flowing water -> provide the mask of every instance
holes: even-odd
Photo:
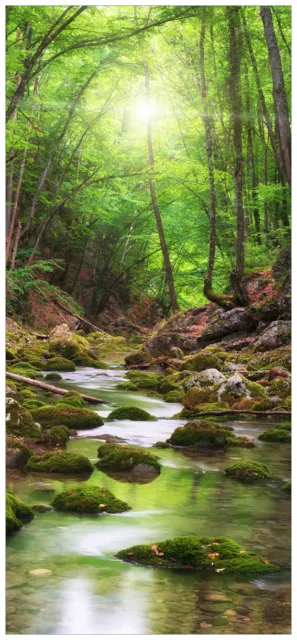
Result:
[[[182,571],[144,568],[122,562],[113,556],[118,551],[134,544],[154,542],[180,535],[230,536],[246,548],[257,552],[274,563],[290,564],[290,498],[280,490],[281,484],[290,478],[290,445],[277,445],[258,441],[256,450],[231,449],[224,453],[205,453],[152,449],[161,459],[163,472],[154,480],[143,485],[113,479],[96,469],[88,479],[34,474],[30,474],[8,481],[8,487],[29,504],[50,502],[55,491],[83,482],[106,487],[131,506],[132,511],[116,515],[84,516],[54,512],[39,514],[17,534],[7,539],[7,633],[14,634],[269,634],[290,633],[290,574],[288,569],[271,576],[229,576]],[[127,442],[150,448],[154,442],[168,438],[175,428],[186,422],[172,417],[182,409],[178,403],[167,403],[152,394],[116,390],[116,384],[125,378],[125,371],[118,369],[101,371],[82,367],[74,373],[65,374],[61,386],[68,389],[76,389],[102,399],[105,403],[92,407],[105,419],[114,406],[133,405],[146,409],[157,418],[156,422],[106,421],[102,427],[78,433],[78,438],[69,441],[67,450],[83,454],[96,461],[100,435],[108,434],[123,438]],[[264,484],[248,486],[230,479],[222,472],[231,462],[248,458],[267,463],[275,479]],[[254,437],[269,426],[276,426],[274,420],[232,422],[236,434]],[[30,574],[33,569],[48,570],[41,575]]]

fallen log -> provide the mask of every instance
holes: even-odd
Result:
[[[197,414],[190,417],[192,418],[199,418],[197,417],[212,415],[216,416],[234,414],[249,414],[263,416],[291,416],[291,411],[266,411],[244,410],[233,410],[229,410],[213,411],[204,412],[200,412]]]
[[[59,307],[66,313],[76,318],[82,322],[83,323],[89,326],[94,330],[102,333],[110,338],[112,336],[102,329],[99,328],[95,325],[89,321],[72,311],[71,311],[62,305],[61,304],[60,302],[56,301],[55,300],[55,304]]]
[[[8,372],[6,372],[6,377],[13,380],[31,385],[60,395],[64,395],[69,392],[69,390],[60,388],[46,383],[41,381],[34,380],[30,378]],[[77,392],[82,398],[88,402],[96,404],[100,403],[105,404],[110,404],[105,401],[98,398]]]

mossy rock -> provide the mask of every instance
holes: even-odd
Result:
[[[35,409],[39,408],[45,405],[46,403],[40,400],[34,399],[26,399],[23,403],[23,407],[28,410],[31,411]]]
[[[6,361],[12,361],[16,359],[17,357],[17,350],[12,348],[6,347]]]
[[[6,495],[6,533],[11,534],[19,530],[26,522],[30,521],[34,517],[34,513],[31,508],[14,495],[13,493],[7,492]]]
[[[166,394],[172,391],[180,390],[179,384],[168,381],[166,379],[161,382],[158,387],[158,391],[162,394]]]
[[[252,410],[256,404],[256,400],[251,398],[241,398],[241,399],[237,401],[232,405],[232,409],[245,411],[246,410]]]
[[[213,389],[210,387],[206,387],[202,388],[198,387],[193,387],[189,389],[182,400],[182,402],[186,409],[193,409],[198,405],[207,403],[212,402]]]
[[[159,386],[160,380],[160,376],[149,372],[129,371],[126,375],[128,379],[132,381],[136,385],[138,389],[150,389],[157,390]]]
[[[288,346],[284,346],[275,349],[263,352],[257,352],[249,356],[247,360],[247,368],[252,371],[256,370],[254,369],[268,370],[275,367],[280,366],[284,367],[287,371],[291,371],[291,348]]]
[[[128,381],[124,381],[119,383],[115,387],[119,390],[138,391],[138,387],[132,382]]]
[[[276,396],[277,396],[282,399],[286,399],[286,398],[291,396],[291,379],[289,378],[277,378],[271,382],[270,387],[270,391],[271,395]]]
[[[176,389],[178,390],[172,390],[165,394],[164,399],[167,402],[181,402],[185,395],[184,391],[182,390]]]
[[[88,351],[90,347],[89,343],[87,339],[81,336],[74,333],[69,332],[62,336],[50,339],[49,346],[49,352],[62,356],[67,359],[73,359],[84,353]]]
[[[127,365],[142,364],[149,362],[151,358],[150,354],[143,351],[139,351],[131,354],[125,357],[125,361]]]
[[[165,449],[170,448],[170,447],[169,443],[162,441],[157,441],[157,442],[153,444],[153,448]]]
[[[226,574],[230,573],[235,574],[263,574],[279,571],[280,567],[271,563],[254,553],[242,549],[240,545],[228,537],[204,537],[182,536],[175,538],[150,544],[137,545],[123,550],[116,554],[118,558],[141,566],[174,569],[185,569],[201,571],[209,571]]]
[[[61,426],[56,426],[52,427],[49,431],[43,434],[42,441],[51,444],[55,445],[66,446],[67,442],[69,439],[70,432],[69,428],[64,425],[59,425]]]
[[[258,436],[258,440],[269,442],[278,442],[291,443],[291,425],[287,426],[283,425],[284,426],[280,425],[279,427],[266,430]]]
[[[18,403],[15,399],[11,398],[7,398],[6,403],[6,433],[17,436],[24,437],[40,438],[41,434],[39,427],[35,424],[32,417],[30,413]]]
[[[257,401],[255,400],[253,408],[253,410],[258,411],[268,411],[274,409],[276,405],[270,398],[266,398],[268,399]]]
[[[78,408],[62,404],[54,406],[45,406],[35,410],[32,413],[34,419],[41,424],[43,428],[49,428],[61,424],[65,425],[70,429],[77,429],[79,430],[95,428],[104,424],[102,418],[92,410],[84,408]]]
[[[44,370],[49,371],[57,371],[72,372],[76,370],[75,363],[65,358],[60,357],[56,357],[54,358],[50,358],[46,363],[46,365],[44,365]]]
[[[10,367],[9,371],[12,373],[16,375],[21,376],[35,380],[35,379],[43,377],[39,370],[31,368],[25,368],[17,367],[12,370]]]
[[[227,435],[227,444],[232,447],[248,448],[253,448],[256,446],[253,440],[250,439],[244,436],[236,436],[235,434],[231,433]]]
[[[224,448],[227,444],[227,434],[231,430],[211,421],[204,420],[196,421],[192,421],[181,427],[177,427],[168,440],[169,443],[173,446],[184,447],[207,448]]]
[[[132,471],[146,472],[149,466],[159,473],[161,469],[161,465],[158,461],[157,457],[144,449],[139,447],[114,444],[103,444],[98,449],[98,455],[100,459],[96,465],[100,470],[107,471],[121,472]]]
[[[55,372],[50,373],[46,374],[45,379],[45,380],[54,381],[58,381],[63,379],[61,375]]]
[[[223,402],[215,402],[211,403],[202,403],[195,407],[195,411],[197,411],[197,413],[202,412],[225,411],[224,410],[229,410],[229,406],[227,403]]]
[[[93,466],[88,458],[82,455],[64,452],[51,452],[40,455],[42,456],[32,456],[26,464],[27,471],[51,473],[80,474],[86,473],[90,474],[93,470]]]
[[[220,371],[222,366],[222,362],[217,356],[212,353],[208,352],[204,349],[205,350],[199,352],[193,356],[190,357],[185,360],[181,368],[183,370],[196,371],[198,372],[203,371],[206,369],[216,369]]]
[[[281,490],[289,494],[291,494],[291,481],[290,481],[286,483],[281,486]]]
[[[151,421],[155,420],[155,417],[151,416],[148,412],[140,408],[132,406],[126,406],[124,407],[120,407],[112,411],[109,415],[107,419],[110,420],[122,420],[143,421]]]
[[[35,504],[31,506],[33,512],[36,513],[41,513],[52,512],[53,510],[51,506],[44,504]]]
[[[68,405],[74,407],[82,408],[86,405],[83,399],[80,395],[80,394],[73,392],[68,392],[67,394],[63,395],[61,399],[57,402],[56,406],[58,406],[62,404],[64,405]]]
[[[34,453],[20,440],[9,435],[6,439],[6,468],[20,468],[24,467],[31,455]]]
[[[52,507],[59,511],[63,511],[90,514],[107,512],[112,514],[115,513],[121,513],[130,510],[131,508],[127,503],[118,499],[107,489],[96,486],[83,486],[85,487],[70,488],[55,495],[51,503]]]
[[[272,474],[268,468],[264,463],[260,463],[251,461],[243,461],[235,464],[227,468],[225,472],[229,477],[241,480],[248,481],[254,481],[264,479],[268,479],[272,478]]]
[[[10,370],[11,372],[15,372],[18,369],[23,369],[23,370],[27,369],[28,371],[31,370],[35,373],[37,372],[35,367],[31,364],[28,362],[24,362],[20,361],[20,362],[14,364],[10,366]]]

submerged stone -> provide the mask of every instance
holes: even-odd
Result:
[[[269,573],[279,571],[280,567],[271,563],[267,560],[254,553],[247,551],[229,537],[205,537],[183,536],[151,544],[137,545],[121,551],[116,554],[117,558],[139,565],[150,567],[212,571],[218,573],[242,573],[246,574]]]
[[[156,419],[146,411],[140,408],[132,406],[126,406],[124,407],[120,407],[112,411],[109,415],[107,419],[110,420],[122,420],[143,421],[150,421]]]
[[[129,510],[131,507],[125,502],[116,498],[109,490],[101,487],[93,486],[81,487],[68,489],[55,495],[51,503],[52,506],[59,511],[65,511],[81,513],[100,513],[104,512],[111,513],[120,513]]]
[[[45,406],[32,412],[33,418],[42,425],[43,428],[47,428],[58,425],[64,425],[71,429],[89,429],[104,425],[102,418],[95,412],[89,409],[69,406],[61,403],[54,406]]]
[[[91,473],[93,470],[93,466],[88,458],[82,455],[64,452],[51,452],[38,456],[32,456],[26,464],[26,468],[28,471],[52,473],[70,473],[68,474]]]
[[[225,472],[228,476],[237,479],[247,481],[254,481],[260,479],[268,479],[272,478],[272,474],[268,468],[264,463],[260,463],[251,461],[242,461],[244,462],[239,462],[227,468]]]

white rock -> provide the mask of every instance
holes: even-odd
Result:
[[[34,569],[29,571],[30,574],[34,576],[48,576],[52,574],[52,571],[48,569],[42,568],[37,568],[39,569]]]

